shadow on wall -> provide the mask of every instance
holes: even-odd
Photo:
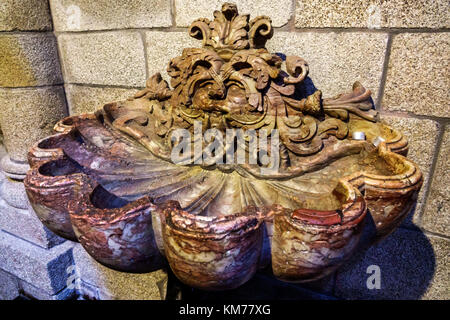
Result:
[[[54,295],[57,296],[65,289],[68,283],[70,274],[68,271],[68,267],[74,265],[73,252],[72,248],[49,262],[47,265],[47,269],[48,275],[53,292]],[[62,295],[59,299],[66,299],[72,296],[74,292],[68,292],[66,296]]]
[[[374,225],[372,219],[368,216],[360,249],[350,261],[337,271],[334,294],[340,298],[351,299],[421,299],[432,281],[436,266],[434,250],[426,235],[417,227],[407,229],[400,227],[385,239],[371,246],[365,239],[369,238],[373,233]],[[380,288],[369,289],[367,283],[371,282],[370,277],[374,274],[373,265],[380,271]]]
[[[311,95],[318,90],[320,90],[320,88],[316,88],[312,80],[308,75],[301,83],[295,85],[296,89],[293,96],[296,100],[300,100],[304,98],[306,98]],[[287,56],[283,53],[277,52],[275,54],[280,57],[283,61],[285,61]],[[372,108],[375,109],[375,105],[372,97],[370,97],[370,98],[372,104]],[[281,71],[283,72],[285,76],[289,76],[288,75],[285,71]],[[351,83],[349,89],[353,83]],[[331,97],[329,98],[333,98],[335,97]]]
[[[306,98],[318,90],[309,76],[307,76],[301,83],[297,84],[296,85],[296,89],[294,94],[294,98],[299,100],[305,98]],[[287,56],[283,53],[277,52],[274,54],[278,56],[284,61],[285,61]],[[281,71],[286,77],[289,76],[285,71]]]

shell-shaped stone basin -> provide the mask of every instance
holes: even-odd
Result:
[[[168,265],[183,283],[205,290],[224,290],[238,287],[251,278],[257,270],[271,266],[274,276],[285,281],[299,282],[314,281],[331,273],[348,260],[361,244],[378,241],[391,233],[401,222],[415,203],[423,180],[419,167],[406,158],[409,143],[401,133],[379,121],[369,90],[359,82],[354,83],[351,91],[326,99],[308,78],[309,64],[300,57],[269,52],[264,46],[274,33],[269,16],[258,16],[249,21],[249,15],[240,15],[235,4],[224,2],[221,11],[215,11],[213,20],[201,18],[192,23],[188,35],[202,41],[202,48],[186,48],[168,64],[169,84],[158,72],[150,77],[143,88],[127,100],[108,103],[94,113],[68,117],[55,124],[55,134],[36,143],[29,152],[30,169],[25,180],[25,186],[31,203],[42,223],[61,236],[79,242],[94,259],[111,268],[127,272],[147,272]],[[222,145],[222,149],[210,149],[212,139]]]
[[[24,181],[27,195],[32,206],[36,214],[43,224],[56,234],[64,238],[74,241],[77,239],[73,230],[69,215],[67,209],[67,204],[78,192],[79,187],[78,182],[82,178],[81,169],[76,163],[66,158],[62,157],[54,160],[41,161],[30,169]]]
[[[422,176],[416,165],[398,153],[406,154],[407,144],[403,135],[383,124],[354,122],[349,128],[365,132],[368,140],[381,136],[385,140],[376,147],[367,142],[354,141],[360,145],[360,152],[346,155],[319,169],[296,178],[296,182],[314,191],[300,194],[294,202],[269,200],[260,205],[250,204],[238,212],[230,212],[225,205],[213,215],[211,209],[196,213],[174,193],[170,194],[166,180],[161,187],[158,182],[161,170],[173,169],[155,159],[150,162],[142,160],[149,155],[141,145],[126,137],[120,136],[91,114],[64,119],[54,127],[58,133],[36,143],[29,153],[30,170],[25,180],[26,190],[32,205],[43,224],[62,237],[79,241],[89,254],[102,264],[114,269],[130,272],[146,272],[160,268],[167,262],[180,280],[191,286],[207,290],[222,290],[238,287],[252,277],[256,271],[270,263],[275,276],[285,281],[303,282],[316,280],[332,272],[346,261],[357,248],[366,215],[370,214],[377,228],[377,237],[384,237],[394,230],[413,205],[422,181]],[[179,188],[183,187],[178,181],[171,180]],[[227,186],[221,192],[231,192]],[[168,170],[171,175],[180,173]],[[285,189],[288,196],[293,191]]]
[[[120,271],[135,272],[147,272],[157,270],[164,266],[165,262],[157,246],[152,223],[152,217],[157,208],[147,196],[131,202],[117,197],[107,191],[102,187],[85,178],[80,182],[81,190],[68,205],[68,209],[74,230],[78,240],[89,254],[104,265]]]

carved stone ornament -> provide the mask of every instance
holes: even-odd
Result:
[[[188,48],[169,62],[170,87],[158,72],[148,80],[145,88],[126,101],[109,103],[95,113],[65,118],[55,126],[56,134],[36,143],[29,152],[30,169],[25,180],[26,190],[33,208],[43,223],[56,234],[80,243],[91,256],[108,267],[128,272],[148,272],[169,264],[178,279],[191,286],[208,290],[220,290],[238,287],[251,278],[257,270],[271,265],[274,275],[285,281],[309,281],[321,278],[334,271],[354,253],[360,243],[360,235],[370,224],[376,227],[375,241],[393,232],[414,205],[423,180],[418,166],[405,157],[409,146],[402,134],[379,121],[371,99],[371,92],[356,81],[350,92],[326,99],[310,84],[308,63],[300,57],[269,53],[264,45],[273,35],[271,18],[263,16],[250,20],[249,15],[239,15],[235,4],[225,3],[220,11],[214,11],[214,20],[198,19],[189,27],[189,35],[202,41],[202,48]]]

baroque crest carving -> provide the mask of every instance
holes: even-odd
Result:
[[[28,196],[42,222],[59,235],[79,242],[95,259],[112,268],[130,272],[143,272],[169,265],[180,280],[192,286],[210,290],[235,288],[251,278],[258,269],[271,265],[275,276],[286,281],[312,281],[333,272],[356,251],[367,215],[373,218],[377,230],[372,239],[379,239],[392,232],[413,206],[422,183],[422,174],[416,165],[405,157],[409,146],[401,133],[379,121],[371,99],[371,92],[357,81],[348,92],[332,98],[322,98],[322,92],[310,84],[308,63],[301,57],[270,53],[264,46],[274,33],[270,18],[239,15],[236,5],[225,2],[220,11],[214,11],[214,20],[198,19],[189,27],[189,35],[201,41],[201,48],[187,48],[169,62],[167,69],[171,85],[158,73],[148,79],[146,87],[127,100],[109,103],[95,113],[65,118],[56,125],[57,134],[40,141],[29,152],[30,170],[25,181]],[[218,139],[219,147],[209,148]]]

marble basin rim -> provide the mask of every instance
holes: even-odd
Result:
[[[354,82],[350,90],[326,99],[308,78],[309,64],[301,57],[269,52],[265,46],[274,33],[270,17],[239,14],[236,3],[223,3],[221,10],[214,11],[213,20],[202,18],[195,20],[188,29],[191,37],[201,41],[201,47],[184,48],[180,55],[170,60],[167,68],[170,84],[158,72],[148,78],[144,87],[126,100],[108,103],[94,113],[68,117],[55,124],[55,134],[34,144],[28,155],[30,167],[25,180],[25,187],[31,203],[42,223],[61,236],[78,241],[93,258],[108,267],[125,272],[148,272],[168,265],[178,279],[190,286],[206,290],[224,290],[236,288],[250,279],[258,269],[271,267],[274,276],[284,281],[297,282],[315,281],[333,272],[349,259],[365,240],[364,246],[387,236],[399,225],[416,202],[424,178],[418,166],[407,158],[408,143],[402,133],[381,122],[369,90],[358,81]],[[243,137],[231,136],[225,150],[217,151],[210,157],[202,146],[212,142],[205,135],[214,131],[214,140],[231,131],[247,132]],[[184,142],[189,146],[176,158],[173,151],[183,150]],[[182,164],[174,158],[188,160]],[[239,161],[242,151],[246,160]],[[196,141],[201,152],[195,152]]]
[[[150,197],[143,197],[137,200],[121,199],[103,188],[96,180],[97,174],[77,163],[69,157],[64,149],[64,141],[74,139],[77,125],[87,120],[95,121],[93,115],[82,115],[62,119],[55,127],[56,134],[38,142],[30,149],[29,158],[31,167],[24,182],[31,203],[42,222],[57,234],[70,240],[79,241],[96,260],[111,268],[128,272],[148,272],[168,264],[180,280],[192,286],[207,290],[221,290],[234,288],[246,282],[259,269],[271,263],[275,276],[285,281],[301,282],[317,280],[334,271],[352,255],[357,247],[366,214],[371,214],[379,229],[379,237],[384,237],[394,230],[408,212],[408,203],[413,203],[422,182],[422,176],[416,165],[402,156],[392,151],[391,146],[400,153],[404,153],[405,148],[403,135],[383,124],[378,133],[386,129],[393,134],[372,151],[392,170],[390,176],[359,172],[341,178],[333,191],[323,197],[337,205],[324,208],[321,200],[313,200],[304,207],[293,209],[277,205],[258,207],[251,206],[243,212],[213,216],[195,215],[181,209],[179,203],[171,201],[155,204]],[[93,201],[99,192],[112,202],[103,204]],[[288,229],[291,234],[298,234],[290,238],[284,237]],[[388,215],[384,209],[391,205]],[[131,232],[139,229],[141,233]]]

